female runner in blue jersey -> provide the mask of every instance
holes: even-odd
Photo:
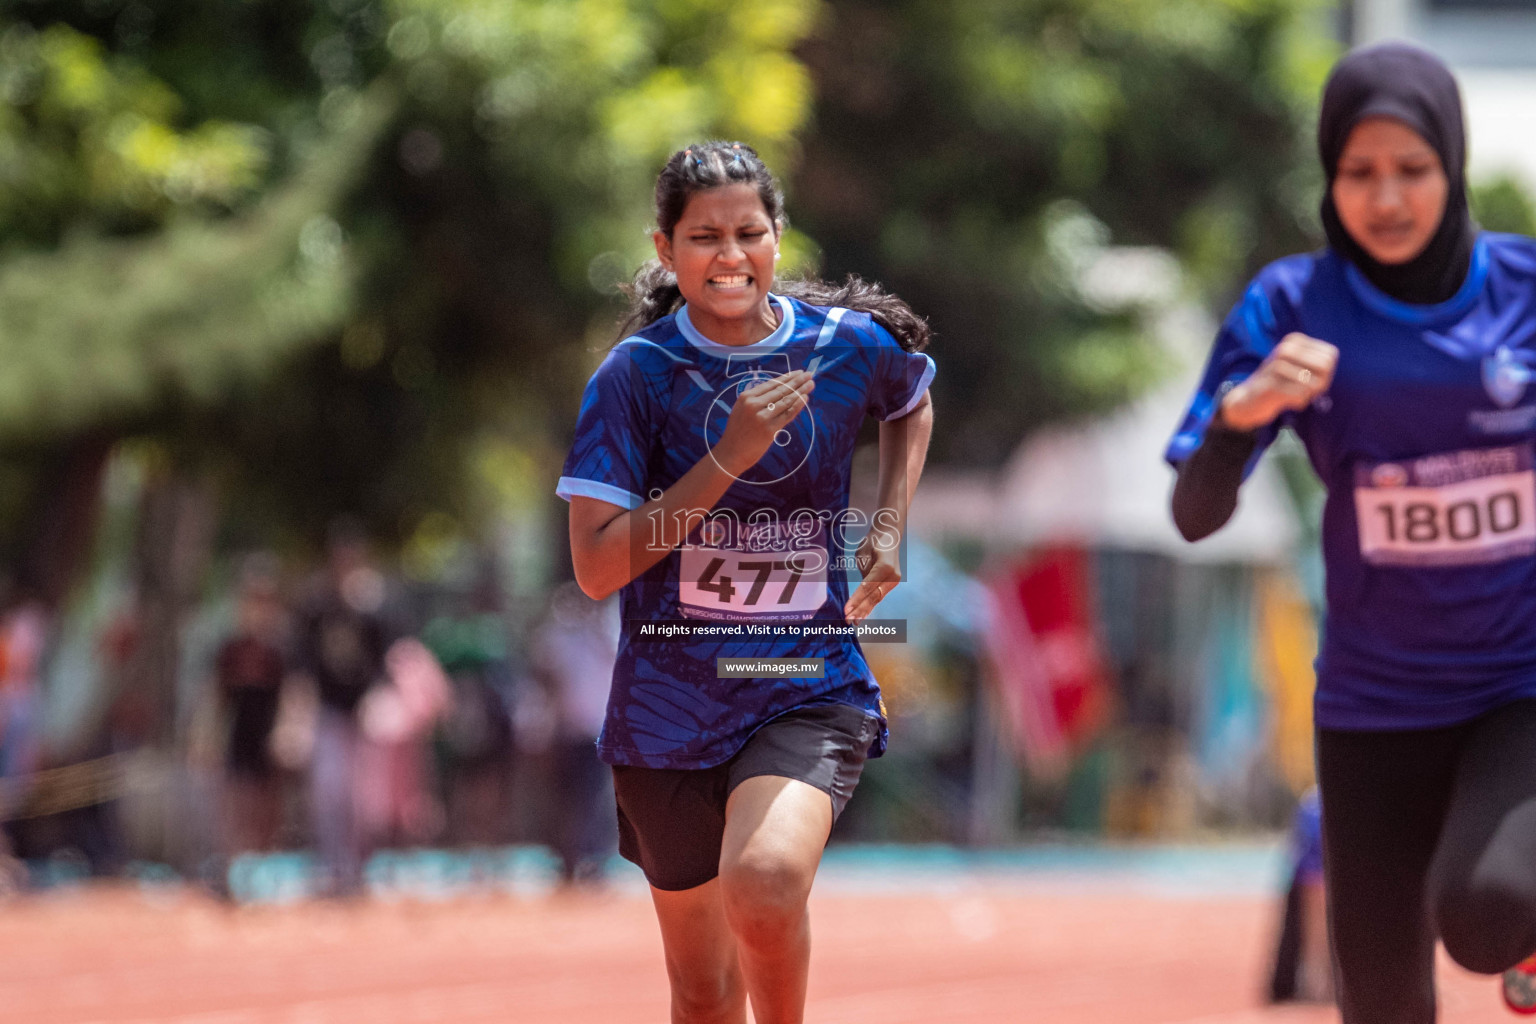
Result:
[[[1414,47],[1388,44],[1355,51],[1338,63],[1325,89],[1317,138],[1328,185],[1321,209],[1329,246],[1322,252],[1285,258],[1261,270],[1223,326],[1198,393],[1167,454],[1180,471],[1173,498],[1174,518],[1188,540],[1208,535],[1232,514],[1243,474],[1284,425],[1296,431],[1327,490],[1322,526],[1327,604],[1315,703],[1326,881],[1344,1024],[1427,1024],[1435,1019],[1434,950],[1437,935],[1453,958],[1472,971],[1505,974],[1505,1001],[1520,1012],[1536,1012],[1528,958],[1536,949],[1536,391],[1528,387],[1536,360],[1536,241],[1479,231],[1467,210],[1461,101],[1454,77],[1436,58]]]
[[[642,269],[621,338],[588,383],[558,493],[570,501],[570,540],[577,581],[595,599],[619,590],[625,624],[598,754],[613,767],[623,855],[641,866],[650,884],[663,939],[675,1024],[744,1024],[748,997],[758,1024],[802,1021],[809,962],[808,894],[830,829],[857,782],[864,760],[881,752],[886,738],[878,687],[847,623],[861,621],[900,578],[899,543],[932,428],[926,324],[897,299],[855,279],[841,289],[804,281],[774,283],[783,203],[769,171],[748,145],[715,142],[689,147],[670,158],[656,185],[656,262]],[[848,505],[853,444],[866,415],[880,420],[878,499],[872,522]],[[727,678],[717,658],[812,659],[781,677],[764,665]],[[850,596],[843,557],[854,558],[864,579]]]

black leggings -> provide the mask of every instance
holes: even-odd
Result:
[[[1397,732],[1318,731],[1317,746],[1330,926],[1339,972],[1339,999],[1344,1024],[1431,1024],[1435,1019],[1434,944],[1437,934],[1455,961],[1475,972],[1498,973],[1536,951],[1536,700],[1520,700],[1454,727]]]

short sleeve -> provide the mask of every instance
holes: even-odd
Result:
[[[565,462],[555,493],[567,501],[576,496],[595,498],[630,510],[642,504],[653,433],[648,392],[641,370],[622,343],[610,353],[589,381],[583,395],[573,444]]]
[[[875,377],[872,383],[869,408],[869,414],[882,421],[898,419],[912,412],[927,391],[936,371],[934,361],[927,354],[906,352],[884,327],[871,321],[870,332],[876,343]]]
[[[1223,323],[1197,390],[1177,431],[1167,446],[1164,458],[1176,467],[1201,446],[1222,398],[1230,387],[1244,380],[1256,370],[1284,333],[1263,280],[1253,282]],[[1255,447],[1246,467],[1250,471],[1290,418],[1288,414],[1255,432]]]

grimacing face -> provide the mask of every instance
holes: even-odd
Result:
[[[763,314],[774,279],[775,261],[778,253],[779,227],[769,215],[752,184],[731,184],[697,193],[688,202],[670,237],[658,230],[654,236],[658,258],[666,269],[673,271],[695,326],[708,337],[718,337],[713,328],[725,321],[740,321]]]
[[[1353,240],[1379,263],[1391,265],[1404,264],[1423,252],[1439,227],[1446,208],[1449,182],[1437,153],[1418,133],[1396,119],[1373,117],[1362,120],[1352,129],[1340,156],[1331,194],[1341,223]]]

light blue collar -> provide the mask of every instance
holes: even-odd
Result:
[[[691,323],[686,302],[676,313],[676,324],[683,337],[697,348],[709,354],[724,357],[732,355],[754,355],[776,350],[792,337],[795,329],[795,318],[792,304],[781,296],[769,292],[769,299],[777,304],[781,312],[781,320],[777,328],[768,336],[753,344],[744,346],[722,345],[706,337]]]
[[[1490,259],[1484,236],[1480,235],[1475,241],[1467,277],[1456,293],[1445,301],[1434,304],[1413,304],[1396,299],[1380,291],[1350,262],[1339,257],[1344,262],[1346,279],[1355,296],[1371,310],[1379,315],[1409,326],[1422,327],[1460,317],[1473,307],[1486,283],[1489,271]]]

